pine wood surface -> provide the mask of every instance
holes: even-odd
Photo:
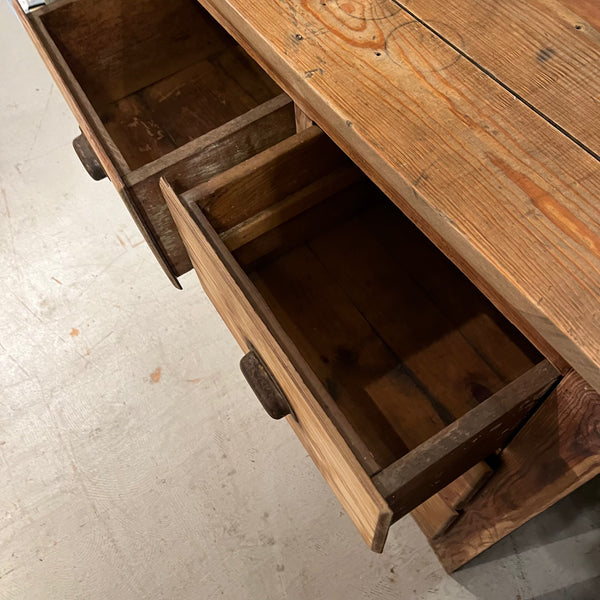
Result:
[[[474,493],[487,476],[485,465],[476,464],[503,443],[556,374],[523,340],[522,336],[497,315],[495,337],[501,350],[513,354],[494,365],[477,350],[483,338],[475,323],[490,328],[478,315],[494,316],[494,311],[472,284],[463,280],[449,261],[429,259],[424,270],[406,269],[393,245],[411,244],[413,254],[426,256],[431,244],[424,236],[410,234],[414,227],[399,211],[377,211],[390,202],[373,186],[359,179],[347,189],[334,188],[327,199],[330,176],[351,164],[316,127],[310,127],[177,196],[163,179],[162,187],[204,287],[243,349],[256,348],[277,380],[290,378],[285,369],[294,368],[309,385],[316,401],[353,452],[365,474],[379,484],[394,507],[394,520],[417,508],[415,516],[432,538],[442,535],[459,514],[454,507]],[[357,192],[366,200],[354,215],[345,213],[323,230],[313,216],[339,196],[346,206]],[[442,279],[454,293],[452,281],[463,282],[456,290],[468,308],[458,312],[448,295],[431,293],[420,281],[426,271],[425,280]],[[352,496],[342,501],[372,547],[376,538],[382,542],[383,533],[365,533],[353,502],[352,485],[332,481],[335,492]],[[241,268],[230,251],[243,255],[246,246],[253,247],[254,259]],[[300,190],[318,191],[316,203],[296,202]],[[378,218],[395,223],[383,240],[378,240]],[[320,451],[315,460],[325,474],[332,467]],[[471,322],[472,344],[461,332],[461,324]],[[303,400],[297,389],[288,387],[291,404]],[[241,245],[237,233],[241,227],[253,232]],[[501,363],[522,365],[509,377]],[[450,500],[432,495],[449,485]],[[254,323],[246,316],[245,304],[254,307]],[[284,232],[292,226],[294,244]],[[274,339],[265,336],[264,325]],[[267,252],[257,256],[256,247]]]
[[[452,572],[584,483],[600,473],[600,396],[577,373],[571,372],[565,376],[553,392],[502,453],[500,467],[493,477],[447,534],[431,543],[446,569]]]
[[[584,142],[574,142],[577,132],[571,123],[557,124],[560,115],[569,113],[551,100],[560,93],[550,80],[544,98],[556,112],[552,114],[537,98],[521,95],[497,79],[457,44],[452,45],[437,31],[455,26],[449,17],[440,16],[438,24],[423,22],[393,0],[363,1],[280,0],[249,3],[239,0],[201,0],[203,4],[292,97],[296,103],[322,127],[428,236],[517,322],[522,320],[543,343],[563,357],[596,387],[600,388],[600,324],[594,316],[600,299],[600,168]],[[577,49],[583,44],[586,56],[594,57],[596,33],[591,15],[581,30],[566,19],[558,22],[550,10],[539,30],[559,28],[562,36],[552,40],[552,46],[571,78],[577,66],[565,46],[577,34]],[[595,99],[582,105],[569,101],[568,107],[589,130],[597,113],[594,90],[597,61],[589,60],[579,93]],[[516,43],[498,34],[497,54],[502,55]],[[542,59],[551,54],[545,41],[536,48]],[[516,16],[507,27],[514,26],[523,35]],[[466,13],[470,2],[455,0]],[[516,83],[519,65],[509,68]],[[459,28],[457,39],[470,39]]]
[[[392,517],[391,511],[315,397],[296,367],[302,361],[266,305],[260,298],[199,209],[192,207],[190,213],[165,180],[161,180],[161,187],[183,239],[190,253],[190,257],[207,293],[241,346],[247,351],[249,339],[266,363],[289,400],[299,422],[288,416],[288,420],[306,449],[357,527],[366,543],[375,551],[382,551]]]

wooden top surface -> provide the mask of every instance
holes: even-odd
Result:
[[[200,0],[204,5],[311,116],[439,247],[487,283],[596,388],[600,389],[600,14],[598,0],[445,0],[406,0],[402,4],[387,0]]]

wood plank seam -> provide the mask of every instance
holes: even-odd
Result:
[[[408,14],[423,26],[483,73],[508,92],[566,137],[596,160],[600,161],[600,155],[573,135],[569,131],[552,119],[521,95],[496,76],[488,69],[484,67],[458,46],[440,33],[426,21],[422,19],[399,0],[392,0],[392,2],[400,7]]]

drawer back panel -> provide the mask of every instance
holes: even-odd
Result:
[[[100,112],[103,106],[183,69],[197,61],[235,44],[225,31],[212,25],[213,21],[199,3],[192,0],[137,0],[133,2],[126,0],[73,0],[46,13],[41,19],[93,106]]]

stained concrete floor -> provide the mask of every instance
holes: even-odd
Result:
[[[178,292],[167,282],[109,182],[94,183],[81,168],[69,144],[78,131],[74,120],[9,6],[0,2],[0,388],[0,600],[106,600],[220,598],[259,600],[377,599],[590,600],[600,597],[600,485],[595,480],[500,543],[452,577],[445,574],[410,516],[394,526],[384,555],[370,554],[287,424],[271,422],[247,388],[236,366],[241,353],[192,275],[183,277],[184,292]]]

